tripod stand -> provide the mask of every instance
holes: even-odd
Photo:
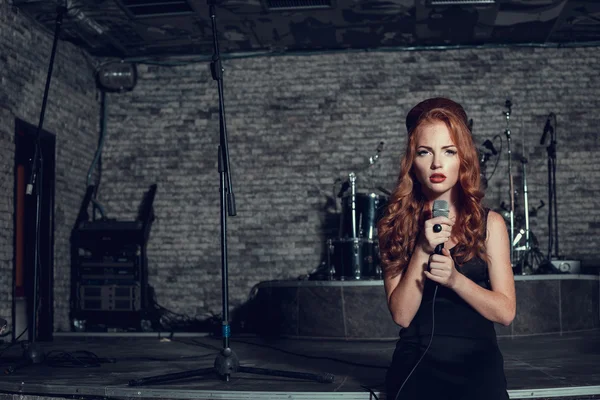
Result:
[[[528,159],[522,155],[518,157],[522,165],[523,181],[523,196],[524,212],[525,228],[520,230],[511,243],[511,250],[524,251],[516,264],[515,274],[520,274],[524,275],[538,272],[540,267],[546,264],[544,255],[539,249],[537,242],[534,238],[533,234],[530,230],[529,223],[529,204],[528,197],[527,174],[527,167]],[[516,247],[522,238],[525,234],[525,246]]]
[[[506,128],[504,132],[507,139],[508,170],[509,180],[509,185],[510,207],[509,213],[510,229],[510,260],[513,267],[515,267],[513,247],[512,242],[513,244],[515,236],[514,233],[514,213],[515,207],[513,178],[512,171],[512,160],[511,141],[510,118],[512,111],[512,103],[510,98],[505,101],[505,106],[508,110],[504,112],[506,119]]]
[[[35,226],[33,260],[33,277],[32,304],[30,315],[28,317],[28,326],[30,339],[29,343],[23,344],[23,351],[22,360],[18,361],[16,365],[10,366],[5,370],[5,374],[10,374],[23,367],[34,364],[39,364],[44,361],[45,355],[37,345],[38,297],[40,266],[40,240],[41,212],[43,172],[43,156],[41,150],[40,138],[42,131],[51,80],[55,56],[63,18],[67,11],[67,7],[59,6],[57,10],[53,43],[41,109],[38,126],[36,131],[34,155],[31,160],[31,172],[28,184],[26,190],[26,195],[35,196]]]
[[[222,293],[222,325],[223,347],[215,359],[213,368],[206,368],[131,380],[128,386],[138,386],[155,383],[162,383],[180,379],[215,373],[225,381],[229,381],[231,375],[237,372],[311,380],[323,383],[332,383],[335,377],[330,374],[315,374],[276,370],[241,366],[237,356],[230,346],[230,332],[228,302],[228,276],[227,253],[227,214],[224,209],[227,203],[229,216],[236,216],[235,201],[230,170],[223,90],[223,71],[220,58],[216,26],[216,18],[214,0],[208,0],[212,28],[214,51],[211,64],[212,78],[217,81],[219,96],[220,138],[220,144],[218,148],[218,167],[220,178],[221,243]]]

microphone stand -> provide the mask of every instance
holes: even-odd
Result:
[[[547,147],[548,177],[548,200],[549,204],[548,219],[548,262],[552,261],[552,255],[553,245],[554,243],[555,258],[559,258],[558,232],[557,213],[556,190],[556,140],[555,129],[550,126],[549,123],[551,118],[555,118],[555,127],[556,125],[556,117],[554,113],[550,113],[547,120],[547,129],[545,128],[540,144],[545,144],[547,133],[550,132],[550,141]]]
[[[32,302],[31,314],[28,316],[29,342],[23,345],[23,352],[22,359],[16,364],[5,369],[4,373],[9,374],[14,372],[18,369],[29,365],[42,363],[45,357],[44,353],[38,348],[37,341],[38,291],[38,286],[40,262],[39,249],[40,245],[41,207],[43,183],[43,158],[40,146],[40,138],[44,120],[57,46],[63,19],[68,9],[63,6],[58,6],[55,24],[55,29],[51,53],[43,97],[38,126],[36,131],[34,156],[31,160],[31,172],[29,181],[26,188],[26,195],[35,195],[35,223],[34,246],[33,252],[34,256]]]
[[[31,160],[31,172],[30,179],[26,188],[26,195],[35,195],[35,220],[33,277],[32,300],[32,305],[31,312],[28,318],[28,325],[30,340],[28,344],[24,345],[23,359],[15,365],[9,367],[5,370],[5,374],[9,374],[20,368],[33,364],[38,364],[44,362],[44,353],[37,347],[37,325],[38,303],[38,284],[40,257],[39,252],[40,243],[41,205],[43,177],[43,158],[40,147],[40,140],[45,114],[53,68],[62,21],[67,9],[62,6],[58,6],[57,11],[53,44],[50,58],[42,104],[34,145],[35,147],[34,154]]]
[[[228,382],[232,374],[236,372],[312,380],[324,383],[332,383],[335,377],[330,374],[314,374],[249,367],[241,366],[237,356],[230,346],[230,332],[228,302],[228,275],[227,252],[227,214],[225,210],[225,202],[228,206],[228,212],[230,216],[236,216],[236,211],[230,169],[223,89],[223,69],[221,64],[216,27],[216,17],[214,0],[208,0],[212,29],[214,50],[211,65],[212,78],[217,81],[219,98],[220,134],[220,144],[218,148],[218,167],[220,179],[221,243],[222,293],[222,325],[223,347],[214,361],[214,368],[205,368],[130,380],[128,386],[140,386],[155,383],[162,383],[180,379],[215,373],[223,380]]]
[[[505,107],[508,109],[504,113],[506,117],[506,126],[505,133],[507,140],[508,168],[509,181],[510,199],[510,244],[510,258],[511,264],[514,268],[514,253],[513,249],[514,237],[514,212],[515,208],[514,195],[514,188],[512,170],[512,163],[511,140],[511,132],[509,127],[509,123],[511,112],[512,102],[508,98],[505,103]]]

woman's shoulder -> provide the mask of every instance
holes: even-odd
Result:
[[[499,213],[491,209],[487,208],[485,210],[486,212],[488,223],[497,224],[501,224],[505,225],[505,222],[503,216]]]
[[[507,228],[506,223],[502,215],[495,211],[490,209],[486,209],[487,212],[486,217],[486,226],[487,236],[492,235],[496,232],[506,232]]]

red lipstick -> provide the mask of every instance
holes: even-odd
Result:
[[[431,183],[439,183],[443,182],[446,178],[443,174],[432,174],[429,179]]]

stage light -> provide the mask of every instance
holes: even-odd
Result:
[[[97,70],[96,76],[98,85],[101,89],[110,92],[120,92],[131,91],[135,86],[137,82],[137,69],[135,64],[124,62],[110,62],[100,66]]]

